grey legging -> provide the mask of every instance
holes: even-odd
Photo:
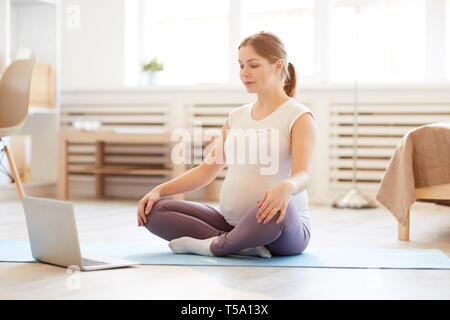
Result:
[[[309,232],[299,218],[295,207],[292,202],[289,203],[282,221],[276,224],[279,212],[266,224],[258,223],[256,216],[259,209],[256,204],[248,210],[236,226],[229,225],[222,215],[214,208],[208,205],[190,201],[169,199],[160,199],[153,204],[151,211],[147,218],[146,228],[152,233],[168,241],[185,236],[202,239],[220,236],[212,242],[210,249],[215,256],[224,256],[235,253],[243,249],[264,246],[270,251],[273,256],[280,255],[298,255],[307,247],[310,237]]]

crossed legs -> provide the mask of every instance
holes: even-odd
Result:
[[[272,255],[291,255],[301,253],[306,247],[309,241],[309,233],[299,219],[295,208],[292,203],[289,203],[284,219],[276,225],[277,214],[268,224],[257,223],[256,215],[258,208],[256,204],[247,211],[237,226],[230,225],[217,210],[207,205],[185,200],[162,199],[154,203],[145,226],[152,233],[166,240],[170,241],[169,245],[175,253],[193,253],[205,255],[224,256],[231,254],[247,254],[268,257]]]

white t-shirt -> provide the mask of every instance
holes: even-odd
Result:
[[[315,118],[311,110],[292,97],[270,114],[261,120],[254,120],[251,115],[251,111],[255,102],[238,107],[229,113],[228,120],[230,130],[227,136],[224,147],[225,156],[228,167],[227,174],[221,188],[219,201],[220,212],[229,224],[236,226],[242,217],[250,208],[261,200],[265,192],[282,181],[289,178],[291,174],[291,145],[290,141],[292,127],[295,121],[302,115],[309,112]],[[311,233],[307,191],[305,190],[295,195],[289,195],[297,209],[300,219]]]

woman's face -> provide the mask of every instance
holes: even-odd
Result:
[[[261,92],[268,88],[275,86],[279,86],[281,82],[280,72],[283,64],[282,59],[279,59],[275,64],[271,64],[268,60],[258,55],[251,46],[244,46],[239,49],[239,54],[240,78],[247,89],[248,92],[253,93]]]

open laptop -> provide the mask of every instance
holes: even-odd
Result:
[[[82,256],[80,248],[76,224],[73,204],[69,202],[55,200],[28,196],[23,196],[23,203],[31,248],[33,258],[42,262],[67,267],[77,267],[81,270],[87,271],[94,270],[126,267],[139,264],[137,262],[97,255]]]

